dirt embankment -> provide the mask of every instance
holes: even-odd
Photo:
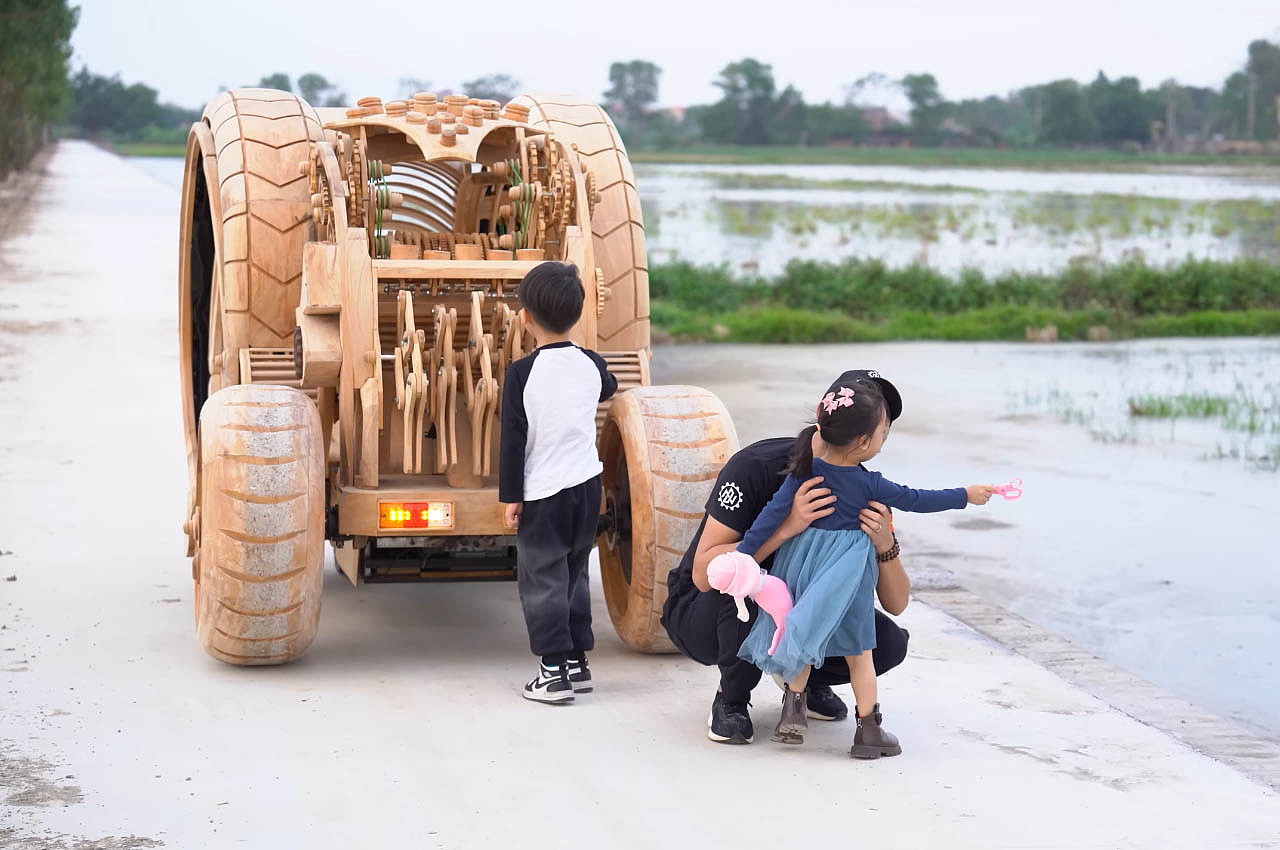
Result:
[[[19,232],[30,203],[47,173],[48,164],[57,144],[56,142],[46,146],[36,154],[26,168],[13,172],[0,183],[0,242]]]

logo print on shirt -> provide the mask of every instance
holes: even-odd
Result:
[[[734,482],[730,481],[722,485],[718,493],[718,504],[726,510],[733,511],[739,508],[743,502],[743,493],[739,486]]]

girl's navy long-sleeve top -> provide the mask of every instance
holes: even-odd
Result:
[[[812,464],[812,476],[823,476],[821,487],[829,488],[837,498],[832,515],[813,521],[809,527],[832,530],[860,530],[859,512],[872,500],[903,511],[924,513],[966,508],[967,502],[966,489],[924,490],[910,488],[890,481],[877,472],[868,471],[861,467],[836,466],[814,457]],[[738,550],[751,556],[774,534],[790,512],[795,494],[803,481],[790,474],[759,515],[738,546]]]

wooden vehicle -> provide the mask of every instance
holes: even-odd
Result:
[[[603,354],[624,390],[597,417],[605,483],[599,551],[609,613],[623,641],[645,652],[669,648],[658,622],[667,576],[691,538],[717,470],[737,447],[736,432],[721,402],[702,388],[649,386],[648,289],[643,224],[631,166],[613,123],[598,106],[562,96],[523,96],[508,104],[424,93],[397,102],[365,97],[352,109],[316,109],[286,91],[251,89],[221,93],[189,132],[182,199],[179,286],[181,385],[190,484],[185,525],[195,584],[195,616],[199,641],[213,657],[232,664],[280,664],[305,652],[318,626],[325,540],[333,546],[337,567],[353,582],[511,578],[516,568],[514,537],[504,525],[496,487],[501,386],[508,364],[531,350],[532,342],[518,315],[516,288],[526,272],[545,258],[573,262],[582,272],[588,306],[572,335]]]

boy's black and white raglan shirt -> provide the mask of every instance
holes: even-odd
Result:
[[[579,347],[568,341],[544,346],[510,365],[505,379],[502,403],[499,482],[499,501],[506,503],[536,501],[589,480],[600,474],[603,468],[597,452],[595,416],[597,405],[611,397],[617,388],[617,379],[607,371],[606,363],[596,352]]]

